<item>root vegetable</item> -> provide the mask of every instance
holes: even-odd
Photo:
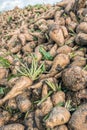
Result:
[[[15,84],[18,79],[18,77],[16,77],[11,79],[10,79],[7,84],[8,84],[8,85],[11,89]]]
[[[26,94],[26,93],[22,94],[21,94],[16,97],[16,99],[17,105],[20,111],[23,112],[27,112],[31,107],[31,103]]]
[[[57,51],[58,54],[64,54],[68,55],[70,52],[71,54],[72,48],[66,45],[63,46],[58,48]]]
[[[47,114],[51,111],[53,107],[52,102],[49,96],[47,99],[47,100],[42,103],[40,109],[43,115],[43,116]]]
[[[85,7],[86,1],[87,0],[78,0],[77,7],[77,9],[80,9]]]
[[[42,98],[43,98],[47,95],[48,91],[48,87],[47,84],[43,84],[42,93]]]
[[[9,41],[7,45],[8,49],[9,47],[10,52],[14,53],[18,53],[21,49],[22,47],[20,41],[18,40],[16,35],[14,35]]]
[[[81,91],[77,92],[77,94],[76,94],[78,98],[83,99],[87,99],[87,89],[82,89],[84,90],[79,90]]]
[[[86,87],[87,79],[87,73],[79,67],[77,66],[73,66],[73,67],[65,69],[62,74],[62,79],[64,86],[73,91],[77,91]]]
[[[61,28],[63,32],[64,37],[67,38],[68,36],[68,31],[66,27],[65,26],[61,26]]]
[[[39,129],[44,130],[43,126],[42,125],[43,114],[42,114],[41,110],[37,109],[35,112],[35,121],[38,128]]]
[[[87,130],[86,121],[86,108],[87,96],[87,64],[86,66],[87,58],[87,47],[86,49],[87,41],[87,8],[87,4],[86,0],[63,0],[57,4],[53,5],[42,5],[38,4],[33,6],[29,6],[22,9],[16,8],[10,11],[0,13],[0,108],[0,130],[19,130],[17,129],[25,130],[46,130],[50,129],[55,130]],[[80,111],[78,106],[84,103]],[[72,116],[70,120],[70,112]],[[81,123],[79,122],[82,117]],[[77,115],[74,113],[79,113]]]
[[[10,119],[11,117],[10,113],[7,111],[0,110],[0,127],[7,123]]]
[[[86,64],[86,59],[83,57],[78,56],[78,58],[77,56],[73,62],[72,62],[70,66],[75,66],[84,67]]]
[[[67,126],[65,125],[60,125],[62,126],[55,127],[54,130],[68,130]]]
[[[25,126],[29,127],[29,130],[31,130],[35,128],[36,126],[34,118],[34,112],[31,112],[30,114],[29,112],[24,120],[24,122]]]
[[[41,75],[40,79],[42,79],[52,77],[57,74],[57,72],[64,68],[69,64],[70,60],[68,55],[62,54],[60,54],[56,56],[53,61],[53,64],[49,72],[49,74],[47,74],[43,75],[45,74]]]
[[[43,83],[42,81],[39,82],[33,85],[30,86],[32,87],[28,87],[28,89],[32,88],[33,89],[37,89],[41,87],[42,87]]]
[[[77,60],[78,57],[83,57],[84,59],[85,53],[83,51],[79,50],[76,51],[72,53],[74,53],[74,58],[73,56],[72,60]]]
[[[60,103],[64,103],[65,101],[65,93],[61,91],[59,91],[55,93],[52,95],[52,101],[54,106],[55,106]]]
[[[18,120],[19,116],[17,113],[13,115],[10,119],[11,122],[16,122]]]
[[[50,38],[58,44],[58,46],[60,46],[64,45],[64,38],[63,33],[60,26],[57,24],[52,24],[51,26],[50,24],[49,30],[49,34]]]
[[[54,45],[50,50],[50,52],[49,52],[52,57],[54,57],[56,55],[57,45],[58,44],[54,44]]]
[[[83,33],[87,33],[87,23],[86,22],[82,22],[77,26],[76,31],[77,33],[81,33],[79,32]]]
[[[78,45],[82,46],[87,45],[87,34],[83,33],[80,33],[76,36],[75,41],[77,44]]]
[[[32,85],[32,80],[26,77],[23,76],[20,78],[19,79],[14,86],[6,96],[2,99],[0,99],[0,106],[1,106],[8,100],[15,97],[20,94],[23,93],[24,90],[31,85]]]
[[[73,20],[73,22],[78,23],[77,18],[74,12],[71,11],[70,14],[71,20]]]
[[[40,61],[42,58],[42,54],[40,52],[40,46],[37,46],[35,49],[35,56],[37,57],[37,61]]]
[[[3,68],[0,68],[0,81],[8,76],[8,73],[7,69]]]
[[[50,114],[49,118],[46,120],[46,126],[49,128],[54,128],[56,126],[64,124],[68,122],[70,118],[70,114],[68,110],[66,108],[62,107],[54,107],[51,113]]]
[[[64,0],[60,2],[56,5],[63,7],[65,7],[65,12],[68,13],[69,13],[69,11],[73,9],[75,2],[75,0],[70,1],[68,0]]]
[[[64,11],[65,10],[60,10],[62,11],[56,11],[54,20],[55,20],[56,23],[60,25],[61,23],[61,19],[60,21],[61,16]]]
[[[30,53],[34,50],[30,47],[30,43],[26,44],[22,49],[24,53],[25,52],[26,54],[26,52]]]
[[[9,103],[7,104],[9,108],[13,109],[17,109],[16,99],[15,101],[15,99],[11,99],[7,102]]]
[[[20,130],[18,129],[23,130],[24,130],[24,126],[23,125],[18,123],[16,123],[12,124],[6,125],[0,128],[0,130]]]
[[[69,129],[71,130],[75,129],[73,130],[83,130],[81,129],[86,130],[87,128],[86,118],[87,116],[87,104],[83,104],[85,105],[82,105],[73,113],[69,122]]]
[[[68,56],[69,55],[63,54],[59,54],[54,58],[52,67],[51,68],[50,72],[54,72],[58,70],[58,68],[62,68],[60,69],[64,68],[69,64],[70,60]]]

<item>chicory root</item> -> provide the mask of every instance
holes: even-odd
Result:
[[[87,46],[87,9],[87,5],[86,0],[63,0],[55,5],[45,4],[43,5],[39,4],[32,6],[28,6],[22,9],[16,8],[10,11],[2,12],[0,14],[0,130],[19,130],[46,130],[50,129],[57,130],[87,130],[86,119],[87,111],[86,113],[87,101]]]

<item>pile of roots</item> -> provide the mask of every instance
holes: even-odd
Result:
[[[13,10],[1,13],[0,16],[0,130],[63,130],[87,130],[87,8],[87,4],[86,0],[64,0],[54,5],[49,4],[45,5],[41,5],[29,6],[23,9],[16,8]]]

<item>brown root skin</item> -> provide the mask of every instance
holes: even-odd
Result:
[[[70,66],[74,66],[83,67],[86,65],[86,59],[83,57],[78,56],[70,65]]]
[[[21,50],[22,46],[17,37],[17,35],[13,35],[13,37],[8,41],[7,46],[10,52],[13,53],[17,53]]]
[[[33,130],[38,130],[38,129],[35,122],[34,117],[34,112],[30,112],[32,113],[28,113],[27,118],[24,119],[24,123],[26,127],[27,125],[28,129],[26,130],[31,130],[33,127]]]
[[[47,114],[52,110],[53,106],[52,102],[50,97],[48,97],[46,101],[45,101],[41,104],[40,109],[42,113],[43,116]]]
[[[70,14],[71,20],[73,20],[73,22],[78,23],[77,18],[74,12],[71,11]]]
[[[46,121],[46,127],[49,128],[54,128],[56,126],[64,124],[68,122],[70,118],[70,114],[68,110],[66,108],[62,107],[54,107],[50,114],[50,115]]]
[[[56,56],[53,61],[53,64],[50,70],[50,73],[53,72],[57,71],[55,70],[58,69],[58,67],[61,68],[61,69],[66,67],[70,62],[69,56],[65,54],[60,54]]]
[[[76,44],[82,46],[87,45],[87,34],[83,33],[79,33],[76,37],[75,40]]]
[[[28,88],[28,87],[32,85],[32,80],[27,77],[22,76],[22,77],[19,78],[19,80],[17,80],[16,84],[14,86],[3,99],[0,99],[0,106],[2,106],[6,101],[15,97],[19,95],[20,94],[22,94],[24,90]]]
[[[35,55],[37,58],[38,63],[42,58],[42,55],[39,50],[40,50],[40,46],[37,46],[35,49]]]
[[[77,8],[78,10],[85,7],[86,3],[86,0],[78,0]]]
[[[29,52],[27,53],[32,53],[33,51],[34,50],[30,47],[30,43],[29,43],[25,45],[22,49],[24,53]]]
[[[9,112],[8,111],[0,110],[0,129],[1,127],[2,126],[8,122],[10,120],[11,116]]]
[[[87,23],[86,22],[82,22],[77,26],[76,31],[78,33],[82,32],[83,33],[87,33]]]
[[[52,101],[54,106],[55,106],[60,103],[63,102],[64,104],[65,100],[65,93],[61,91],[59,91],[55,93],[52,95]]]
[[[70,68],[65,69],[62,73],[62,79],[64,86],[73,91],[77,91],[82,89],[86,87],[87,78],[87,74],[86,71],[82,70],[80,67],[76,66],[73,66]]]
[[[61,16],[64,11],[65,10],[60,10],[62,11],[56,11],[54,19],[57,24],[61,24],[61,22],[60,21],[62,20],[60,20]]]
[[[31,103],[30,100],[29,100],[27,95],[26,94],[25,92],[24,94],[18,95],[16,98],[17,105],[19,109],[21,112],[25,112],[29,111],[31,107]]]
[[[81,99],[87,99],[87,89],[82,89],[84,90],[79,90],[81,91],[77,92],[76,96]]]
[[[39,82],[35,84],[28,87],[28,89],[32,89],[31,88],[33,89],[36,88],[37,89],[41,87],[42,87],[43,83],[43,81],[39,81]]]
[[[33,118],[35,118],[35,122],[38,128],[39,129],[44,130],[43,126],[42,125],[43,114],[42,113],[40,109],[36,109],[35,113],[35,117]]]
[[[61,28],[63,32],[64,37],[67,38],[68,36],[68,31],[66,27],[65,26],[61,26]]]
[[[23,130],[24,130],[24,126],[23,125],[18,123],[13,123],[15,124],[9,124],[4,126],[0,128],[2,130],[20,130],[18,129]]]
[[[26,40],[24,34],[20,34],[17,36],[23,46],[26,44]]]
[[[10,99],[7,104],[8,107],[12,109],[17,109],[17,106],[15,98],[11,99]]]
[[[65,125],[60,125],[62,126],[58,126],[53,129],[55,130],[68,130],[67,126]]]
[[[64,69],[69,63],[70,62],[69,56],[65,54],[60,54],[55,57],[53,61],[53,64],[48,74],[43,74],[40,76],[40,80],[45,79],[45,78],[49,78],[50,77],[51,78],[51,77],[54,77],[55,75],[58,74],[59,71],[60,71],[60,69]],[[59,70],[58,70],[59,69]]]
[[[58,48],[57,51],[58,54],[64,54],[68,55],[70,52],[71,54],[72,48],[67,45],[65,45],[63,46]]]
[[[42,93],[42,98],[44,98],[48,93],[48,88],[47,84],[43,84]]]
[[[8,75],[8,70],[4,68],[0,68],[0,82],[3,78],[4,80]]]
[[[86,115],[87,117],[87,103],[86,103],[82,105],[73,113],[68,125],[69,129],[71,130],[75,129],[73,130],[83,130],[81,129],[86,130],[87,130]],[[78,124],[78,122],[79,122],[79,123]]]
[[[75,0],[70,1],[68,0],[63,0],[63,1],[58,3],[57,5],[63,7],[65,7],[65,12],[68,13],[69,13],[69,11],[73,9],[75,2]]]
[[[64,44],[64,36],[62,30],[60,26],[56,24],[52,24],[51,26],[50,24],[49,31],[49,35],[52,40],[56,42],[58,46],[63,46]]]
[[[54,57],[56,55],[56,51],[58,47],[57,44],[53,44],[55,45],[50,49],[50,55]]]
[[[40,76],[40,80],[43,80],[47,78],[51,78],[55,76],[58,72],[57,71],[53,71],[53,72],[47,74],[43,74]]]

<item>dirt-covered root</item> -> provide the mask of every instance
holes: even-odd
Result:
[[[65,125],[60,125],[62,126],[58,126],[53,129],[54,130],[68,130],[67,126]]]
[[[35,122],[34,116],[34,112],[29,112],[25,118],[24,120],[24,124],[27,128],[27,130],[38,130],[38,129]]]
[[[24,126],[23,125],[18,123],[13,123],[15,124],[9,124],[4,126],[0,128],[0,130],[24,130]]]
[[[7,106],[13,110],[17,109],[17,104],[15,98],[11,99],[10,99],[7,104]]]
[[[65,7],[65,12],[68,13],[69,13],[69,10],[70,12],[73,8],[75,3],[75,0],[69,1],[71,0],[64,0],[60,2],[56,5],[63,7]]]
[[[76,95],[79,99],[87,99],[87,88],[85,89],[83,89],[77,92]]]
[[[40,109],[42,113],[43,116],[47,114],[52,110],[53,106],[52,102],[50,97],[48,97],[46,101],[45,101],[41,104]]]
[[[30,78],[23,76],[19,78],[14,86],[7,94],[4,98],[0,99],[0,106],[2,106],[6,101],[15,97],[18,96],[18,95],[23,93],[25,89],[26,90],[31,84],[32,86],[32,80]]]
[[[73,91],[77,91],[86,87],[87,79],[87,75],[86,71],[82,70],[80,67],[76,66],[72,66],[72,67],[65,69],[62,74],[62,79],[64,86]]]
[[[58,70],[59,68],[59,70],[65,68],[70,62],[69,56],[65,54],[59,54],[54,58],[52,68],[51,66],[50,72],[54,72]]]
[[[83,33],[87,33],[87,22],[82,22],[77,26],[76,31],[78,33],[82,32]]]
[[[61,28],[58,24],[53,24],[49,26],[49,35],[52,40],[56,42],[58,46],[63,46],[64,44],[64,37],[63,32]]]
[[[86,50],[82,49],[82,52],[81,50],[77,50],[77,51],[71,53],[70,55],[72,62],[70,65],[71,66],[75,66],[84,67],[86,64],[86,60],[85,56]]]
[[[73,63],[69,66],[73,66],[84,67],[86,64],[86,59],[81,57],[79,57],[77,61],[71,62]]]
[[[74,130],[72,129],[77,130],[87,130],[87,104],[83,104],[85,105],[81,105],[72,115],[68,125],[69,129],[70,130]]]
[[[80,32],[77,36],[76,35],[75,41],[77,45],[82,46],[87,45],[87,34],[83,33]]]
[[[0,67],[0,81],[8,76],[8,70],[5,68]]]
[[[4,125],[10,120],[11,116],[9,112],[4,110],[1,110],[0,108],[0,127]]]
[[[26,93],[21,94],[16,97],[16,99],[17,105],[20,111],[22,112],[26,112],[30,110],[31,106],[31,102],[28,97]]]
[[[66,108],[62,107],[54,107],[50,114],[50,115],[46,121],[46,127],[49,128],[54,128],[56,126],[64,124],[68,122],[70,118],[70,114],[68,110]]]
[[[59,91],[55,93],[52,95],[52,101],[54,106],[55,106],[60,103],[62,102],[63,104],[65,101],[65,93],[61,91]]]
[[[63,14],[64,10],[60,10],[56,11],[54,18],[55,22],[60,25],[64,25],[64,23],[66,22],[62,21],[61,16]]]
[[[63,46],[58,48],[57,51],[58,54],[66,54],[67,55],[72,52],[72,48],[67,45],[65,45]]]
[[[86,65],[86,59],[83,57],[78,56],[70,65],[70,66],[74,66],[83,67]]]
[[[45,130],[45,129],[42,124],[43,124],[43,115],[40,109],[36,109],[35,114],[35,119],[36,127],[37,125],[38,129]]]

